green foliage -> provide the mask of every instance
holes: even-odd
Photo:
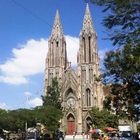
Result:
[[[111,94],[108,94],[108,96],[105,96],[105,98],[103,102],[104,109],[111,110],[111,106],[112,96]]]
[[[109,100],[105,100],[105,102],[109,102],[110,104],[112,103],[113,106],[116,110],[116,114],[121,116],[123,117],[128,116],[128,119],[132,120],[133,119],[139,120],[138,119],[139,112],[140,98],[140,54],[140,46],[135,46],[137,47],[133,48],[129,45],[127,46],[126,46],[122,49],[115,51],[110,51],[107,55],[104,61],[104,63],[106,70],[104,75],[104,79],[106,83],[111,83],[111,87],[110,85],[112,97],[112,99],[110,103]]]
[[[104,12],[108,12],[108,16],[104,17],[103,24],[108,29],[109,33],[109,37],[113,42],[114,45],[118,44],[119,46],[122,45],[126,44],[126,42],[129,43],[133,44],[133,46],[138,46],[136,45],[140,44],[140,17],[140,0],[90,0],[91,2],[104,7],[103,13]]]
[[[5,129],[6,130],[14,131],[18,131],[18,129],[25,131],[25,125],[26,121],[28,123],[28,127],[32,127],[36,125],[35,119],[34,117],[33,110],[23,109],[19,109],[17,110],[3,111],[3,113],[0,113],[0,124],[1,128]]]
[[[99,110],[99,109],[95,107],[94,106],[90,112],[90,114],[92,118],[93,126],[96,128],[112,127],[117,127],[118,123],[118,117],[115,115],[110,113],[109,111],[105,110]]]
[[[137,126],[137,129],[139,133],[140,131],[140,122]]]
[[[59,84],[57,80],[57,78],[53,78],[52,81],[52,82],[51,86],[48,86],[46,96],[44,96],[42,97],[43,101],[43,106],[49,105],[52,106],[56,107],[57,109],[61,109],[61,105],[60,94]]]
[[[57,78],[53,78],[52,81],[51,86],[48,87],[47,91],[46,96],[44,96],[42,97],[43,101],[43,107],[42,109],[44,110],[47,117],[44,120],[44,122],[42,122],[46,127],[47,130],[52,132],[59,128],[59,122],[63,115],[62,110],[60,97],[60,93],[59,84],[57,80]]]

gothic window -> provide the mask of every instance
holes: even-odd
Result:
[[[59,52],[59,47],[58,49],[59,45],[59,43],[60,42],[56,41],[56,48],[55,52],[56,50],[55,55],[56,55],[55,58],[56,66],[60,65],[59,64],[59,54],[58,56]]]
[[[88,39],[89,45],[89,64],[91,61],[91,37],[89,35]]]
[[[58,48],[58,44],[59,44],[57,40],[56,45]]]
[[[91,106],[91,92],[89,88],[88,89],[87,87],[85,96],[86,102],[86,106]]]
[[[52,67],[54,64],[54,56],[53,45],[53,41],[52,43]]]
[[[84,62],[86,62],[86,46],[85,41],[85,37],[83,37],[83,41],[84,51]]]
[[[93,77],[93,69],[91,68],[89,68],[89,81],[91,84]]]
[[[82,77],[81,75],[82,79],[82,82],[86,82],[86,72],[85,67],[82,67]]]

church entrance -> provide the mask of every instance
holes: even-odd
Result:
[[[91,118],[89,117],[87,117],[86,120],[86,132],[89,132],[91,128],[92,122]]]
[[[72,135],[73,133],[74,131],[75,133],[75,119],[73,115],[71,114],[69,114],[67,118],[67,133],[68,135]]]

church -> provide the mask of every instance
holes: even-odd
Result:
[[[83,130],[84,132],[89,131],[92,121],[89,112],[94,106],[102,110],[104,97],[103,90],[103,84],[98,79],[100,75],[100,60],[98,55],[97,40],[97,35],[94,28],[90,11],[88,4],[87,4],[83,21],[83,25],[79,37],[79,50],[77,53],[77,67],[75,71],[72,67],[70,63],[67,58],[67,49],[66,42],[62,27],[60,20],[59,12],[57,10],[52,32],[48,41],[48,50],[47,57],[45,61],[45,94],[47,89],[47,88],[51,83],[51,78],[57,77],[59,84],[61,88],[61,94],[60,92],[63,107],[64,115],[61,121],[61,130],[70,136],[74,132],[81,133]]]

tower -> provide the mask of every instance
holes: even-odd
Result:
[[[82,108],[81,112],[82,116],[82,127],[88,131],[90,128],[91,120],[90,116],[88,112],[90,111],[93,106],[99,107],[101,110],[102,106],[102,101],[101,101],[103,97],[102,85],[101,82],[97,81],[97,77],[98,79],[100,75],[99,65],[100,61],[98,54],[97,43],[97,35],[94,28],[91,15],[88,4],[87,4],[83,22],[82,31],[81,29],[79,41],[80,42],[79,51],[77,56],[78,70],[78,74],[80,85],[79,91],[81,96],[81,104]]]
[[[57,77],[58,80],[61,80],[63,71],[65,71],[65,70],[67,66],[67,60],[66,43],[65,38],[63,33],[62,26],[60,20],[60,18],[58,10],[57,10],[53,27],[51,35],[48,41],[48,52],[45,65],[45,94],[47,89],[47,88],[51,83],[51,79],[55,77]]]
[[[60,93],[63,106],[64,115],[61,121],[61,130],[66,132],[66,134],[72,134],[76,131],[81,134],[82,130],[89,131],[92,120],[90,116],[89,112],[94,106],[98,107],[102,110],[103,94],[102,83],[96,79],[98,79],[100,75],[99,62],[100,60],[98,55],[97,42],[97,35],[94,28],[91,15],[88,4],[87,4],[83,22],[82,31],[81,29],[79,40],[80,44],[79,45],[79,50],[77,56],[77,70],[73,70],[68,61],[67,58],[66,42],[65,39],[60,21],[60,17],[58,11],[57,11],[51,35],[48,41],[48,47],[49,47],[47,56],[46,60],[45,77],[45,94],[47,90],[47,88],[51,83],[51,79],[56,76],[61,87],[61,93]]]

